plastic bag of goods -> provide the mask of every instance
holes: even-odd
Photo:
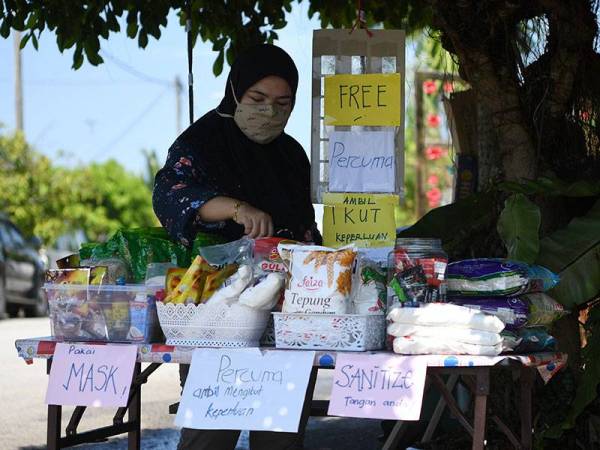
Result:
[[[279,244],[278,250],[288,269],[289,275],[286,287],[283,308],[283,313],[345,314],[349,312],[349,304],[352,287],[352,272],[354,268],[357,252],[354,246],[350,246],[339,249],[334,249],[317,246],[307,246],[288,244]]]
[[[377,264],[370,260],[365,258],[360,258],[357,265],[356,276],[353,285],[352,299],[353,313],[362,315],[379,314],[384,314],[385,312],[387,298],[386,285],[386,275],[383,270]]]
[[[458,261],[449,264],[446,273],[448,296],[513,296],[525,293],[546,291],[554,287],[559,281],[559,277],[546,268],[506,259],[487,259],[483,258]]]

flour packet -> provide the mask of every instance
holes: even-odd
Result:
[[[353,245],[338,249],[315,246],[308,246],[289,244],[280,244],[277,249],[288,269],[289,275],[285,292],[282,312],[287,313],[337,314],[345,314],[349,313],[350,294],[352,290],[352,274],[358,250]]]

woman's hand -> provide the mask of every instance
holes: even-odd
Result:
[[[244,202],[239,204],[234,220],[239,224],[244,226],[244,233],[251,238],[271,237],[274,233],[273,221],[270,215]]]

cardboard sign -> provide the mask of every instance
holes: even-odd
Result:
[[[385,131],[335,131],[329,134],[329,192],[382,192],[391,193],[395,192],[395,154],[394,133],[393,128]]]
[[[339,353],[337,357],[328,414],[345,417],[370,418],[402,420],[418,420],[420,416],[427,366],[426,358],[420,357],[407,357],[395,355],[383,354],[362,355],[345,353]]]
[[[46,404],[59,405],[72,405],[102,407],[117,407],[126,406],[130,389],[137,352],[137,347],[133,345],[96,345],[57,343],[53,357],[46,399]]]
[[[331,125],[348,126],[352,125],[363,126],[401,126],[401,81],[399,73],[390,73],[388,74],[334,75],[325,77],[324,106],[324,119],[325,125]]]
[[[189,373],[176,417],[175,424],[180,427],[203,429],[261,430],[283,432],[297,432],[315,352],[308,351],[268,351],[263,353],[257,348],[245,349],[195,349]]]
[[[323,234],[324,246],[338,247],[354,242],[360,247],[388,247],[394,245],[396,232],[394,213],[394,208],[399,202],[398,196],[386,194],[345,194],[325,193],[323,197],[324,203]]]

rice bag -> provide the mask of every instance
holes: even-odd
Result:
[[[445,341],[455,341],[469,344],[494,346],[502,342],[502,338],[499,333],[477,330],[473,329],[442,326],[424,326],[411,324],[397,323],[390,323],[387,329],[388,335],[396,337],[408,336],[434,338]]]
[[[289,244],[279,244],[278,249],[288,269],[290,275],[285,292],[283,307],[283,312],[288,313],[347,314],[348,307],[352,286],[352,272],[357,253],[354,246],[337,249],[315,246],[305,246]]]
[[[262,280],[258,282],[255,286],[248,288],[239,296],[239,303],[256,309],[270,311],[275,305],[284,286],[285,280],[285,275],[274,272],[269,274]]]
[[[560,281],[558,276],[542,266],[529,265],[524,263],[505,259],[487,259],[472,259],[459,261],[449,264],[446,272],[448,295],[477,296],[513,296],[525,293],[546,291],[554,287]]]
[[[404,336],[394,338],[393,345],[394,353],[411,355],[422,354],[461,355],[459,354],[486,356],[498,356],[502,351],[502,343],[491,346],[470,344],[456,341],[447,340],[443,340],[433,337],[423,337]]]
[[[498,333],[504,329],[505,325],[499,318],[465,307],[457,305],[442,303],[428,303],[416,308],[395,307],[388,314],[387,318],[393,322],[407,324],[413,324],[423,326],[443,326],[473,329]]]
[[[373,262],[365,258],[361,260],[358,265],[357,276],[354,282],[355,288],[352,294],[353,313],[357,314],[384,314],[387,297],[386,288],[386,276],[380,268]]]
[[[487,297],[483,298],[475,297],[451,297],[450,303],[463,306],[493,315],[501,319],[509,330],[515,330],[524,326],[528,323],[529,317],[529,307],[527,302],[518,297]]]

